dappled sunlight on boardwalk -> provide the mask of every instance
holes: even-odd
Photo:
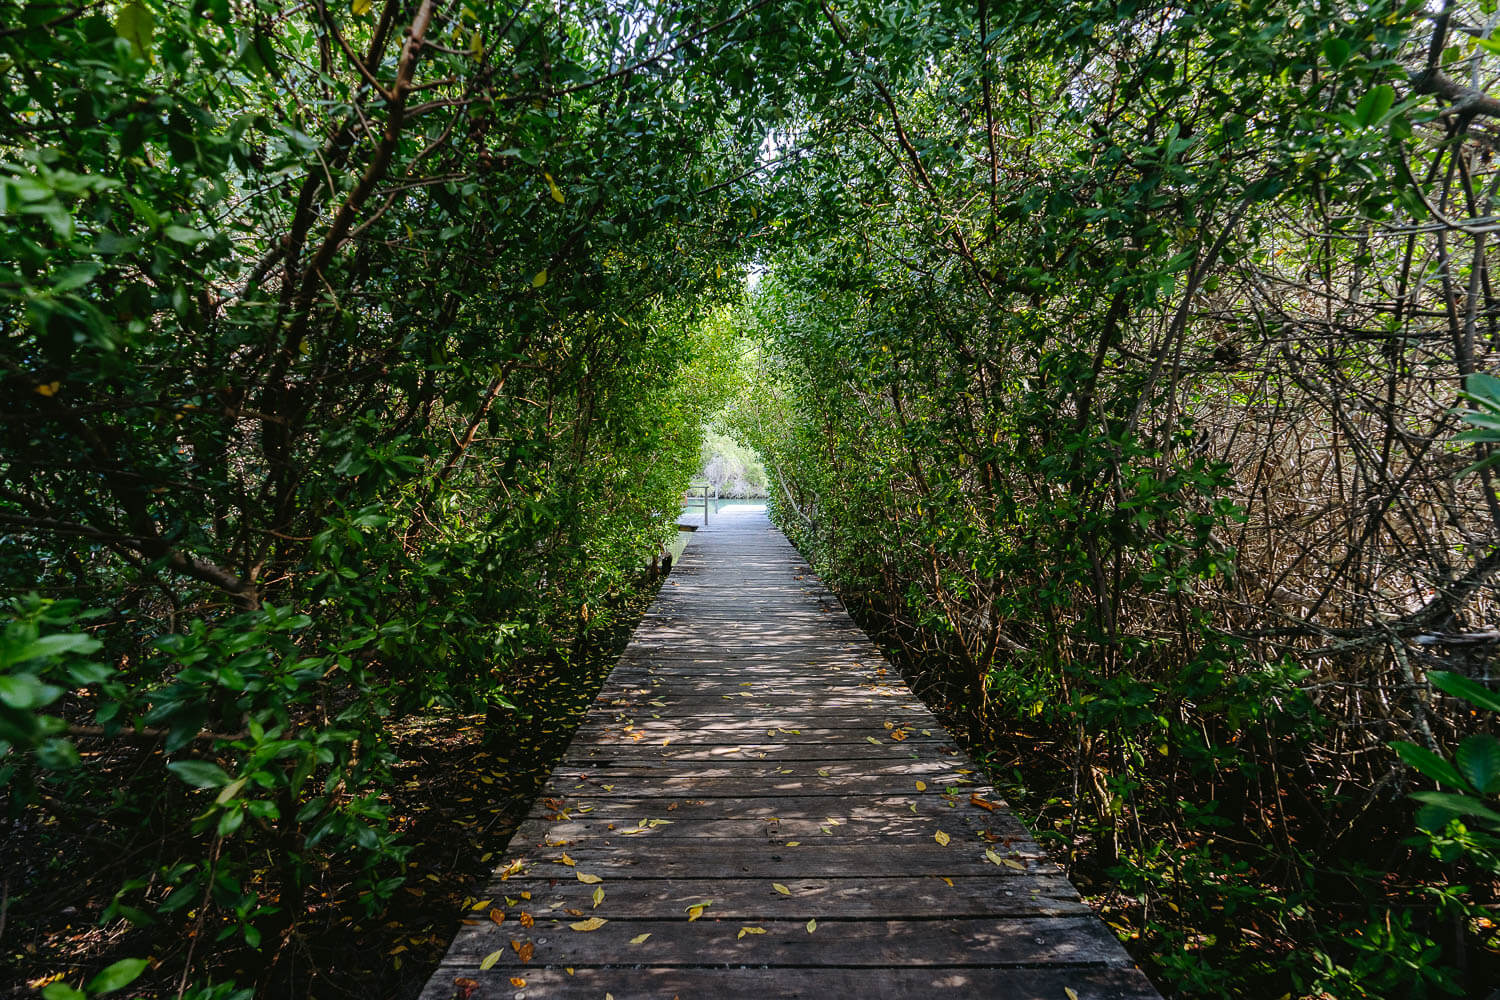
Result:
[[[1149,984],[944,731],[759,509],[727,509],[696,535],[652,607],[427,989],[422,1000],[456,997],[758,997],[927,996],[1119,1000],[1156,997]]]

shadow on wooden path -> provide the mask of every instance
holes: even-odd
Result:
[[[421,1000],[566,997],[704,1000],[931,996],[1041,1000],[1155,998],[1153,988],[950,739],[761,511],[741,507],[699,531],[666,582],[484,893],[424,992]]]

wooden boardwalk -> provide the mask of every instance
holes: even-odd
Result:
[[[631,640],[618,665],[427,988],[421,1000],[565,997],[703,1000],[939,996],[1032,1000],[1144,1000],[1158,995],[944,731],[759,510],[730,509],[697,533]]]

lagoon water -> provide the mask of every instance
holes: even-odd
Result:
[[[718,514],[731,508],[761,512],[766,511],[766,502],[765,498],[733,499],[728,498],[716,499],[710,498],[709,503],[709,522],[711,523]],[[701,527],[704,523],[704,508],[700,505],[684,505],[677,520],[679,524]],[[679,557],[694,534],[689,531],[679,531],[676,538],[669,543],[668,550],[675,561]]]
[[[711,498],[709,511],[710,521],[716,513],[729,508],[742,508],[748,511],[753,510],[765,511],[766,505],[766,498],[736,499],[723,498],[715,500]],[[679,518],[680,523],[701,525],[703,521],[703,510],[701,505],[685,505]]]

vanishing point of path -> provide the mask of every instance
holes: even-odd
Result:
[[[427,988],[421,1000],[569,997],[711,1000],[792,998],[974,997],[1008,1000],[1147,1000],[1157,993],[940,726],[761,511],[740,508],[697,532],[631,642]]]

